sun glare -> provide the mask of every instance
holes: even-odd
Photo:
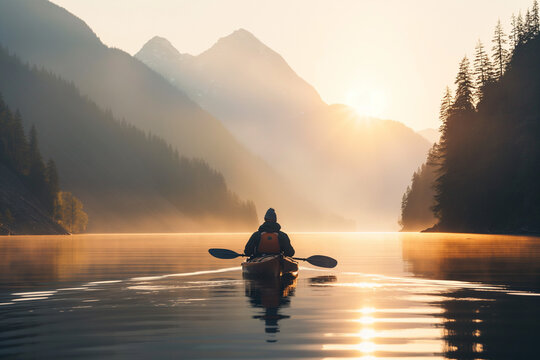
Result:
[[[346,99],[347,105],[351,106],[359,116],[382,117],[386,109],[387,99],[385,92],[383,90],[375,89],[368,90],[352,90],[348,92]]]

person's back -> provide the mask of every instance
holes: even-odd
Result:
[[[245,247],[244,254],[250,256],[256,256],[264,254],[278,254],[282,253],[286,256],[294,256],[295,251],[290,242],[288,235],[284,232],[280,231],[281,227],[279,223],[277,223],[277,217],[274,209],[270,208],[266,213],[264,218],[265,222],[259,227],[259,230],[253,233]]]

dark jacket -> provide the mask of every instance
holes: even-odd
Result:
[[[276,222],[264,222],[259,228],[259,230],[253,233],[250,238],[245,247],[244,254],[250,256],[257,255],[256,252],[263,232],[278,233],[278,239],[280,246],[281,250],[285,256],[292,256],[296,253],[290,242],[288,235],[280,230],[281,228],[280,224]]]

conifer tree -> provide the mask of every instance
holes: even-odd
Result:
[[[453,102],[453,97],[450,89],[447,85],[444,93],[441,103],[439,114],[439,119],[441,120],[441,124],[445,123],[449,115],[452,108]]]
[[[510,49],[512,52],[516,48],[520,41],[520,35],[521,31],[520,26],[518,21],[518,17],[517,17],[513,14],[512,13],[511,22],[511,26],[512,28],[509,37],[510,45]]]
[[[456,77],[455,83],[457,86],[455,98],[452,107],[452,111],[469,110],[474,110],[474,97],[473,99],[474,87],[473,80],[471,74],[470,68],[470,64],[468,59],[465,55],[460,64],[458,73]]]
[[[476,48],[474,64],[474,69],[476,94],[476,104],[482,99],[484,88],[489,84],[493,82],[493,71],[491,62],[488,55],[485,50],[482,43],[479,39]]]
[[[523,36],[524,42],[525,42],[529,41],[532,37],[533,36],[532,31],[533,33],[532,19],[531,14],[529,9],[528,9],[525,16],[523,31]]]
[[[446,131],[447,121],[451,114],[454,100],[450,88],[446,86],[441,102],[439,114],[439,118],[441,122],[440,129],[439,129],[441,136],[438,143],[434,144],[427,157],[427,165],[432,168],[436,169],[440,168],[442,156],[444,155],[446,147],[445,137]]]
[[[531,28],[531,37],[537,36],[540,31],[540,19],[538,1],[534,0],[530,16]]]
[[[492,49],[493,53],[493,57],[495,68],[495,76],[497,80],[501,78],[505,70],[508,59],[508,52],[505,47],[506,41],[507,43],[506,37],[503,31],[501,23],[499,18],[496,26],[493,39],[493,47]]]
[[[521,11],[520,11],[517,18],[516,23],[518,39],[517,45],[523,43],[525,39],[524,38],[525,31],[524,28],[524,21],[522,16]]]

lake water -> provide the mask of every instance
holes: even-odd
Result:
[[[297,279],[283,282],[246,280],[241,277],[240,259],[222,260],[212,258],[206,251],[212,247],[228,248],[241,252],[249,234],[162,234],[0,237],[0,358],[171,358],[238,359],[277,358],[442,359],[538,359],[540,324],[540,238],[456,234],[344,233],[289,234],[300,257],[321,254],[335,257],[340,262],[334,270],[320,269],[304,263]]]

